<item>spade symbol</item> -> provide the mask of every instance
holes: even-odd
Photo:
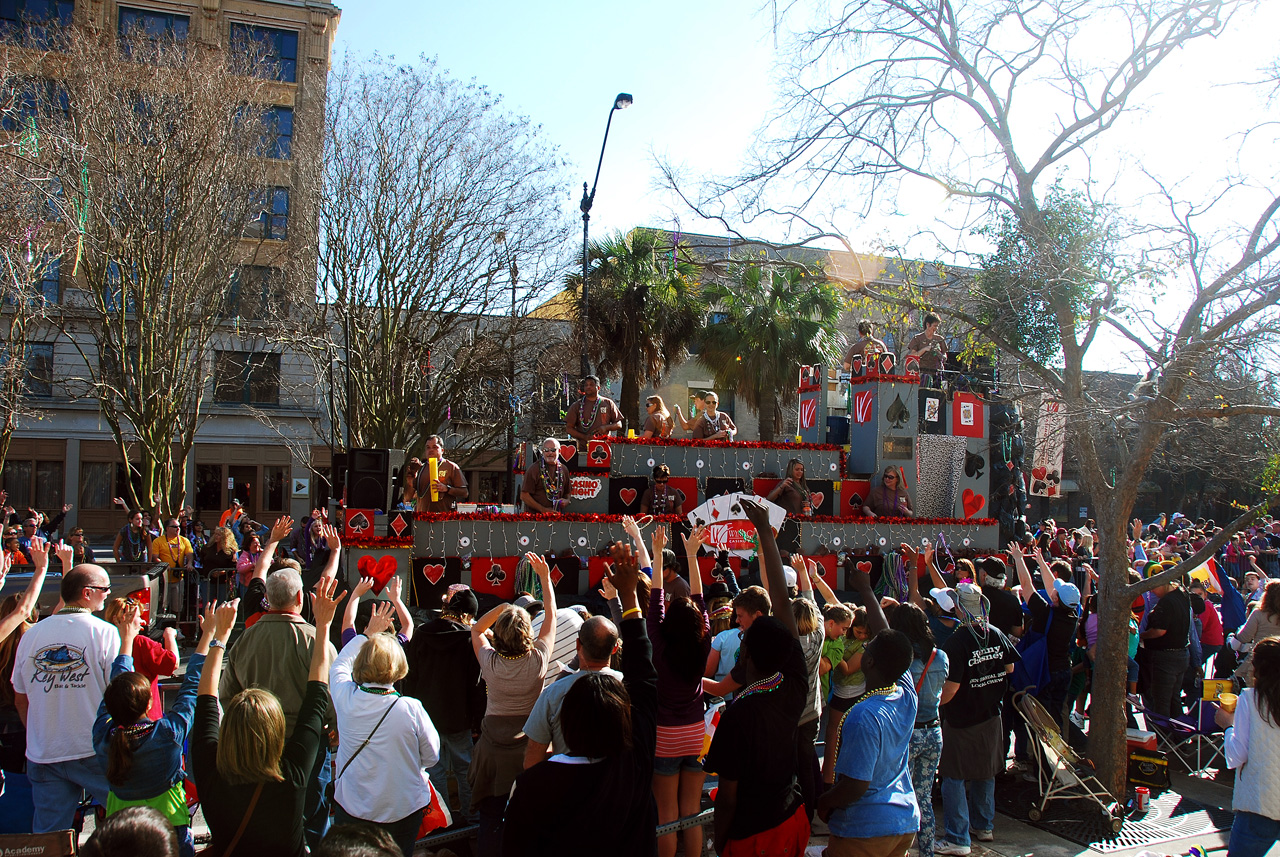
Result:
[[[1033,494],[1037,494],[1046,490],[1046,484],[1042,481],[1037,480],[1033,482],[1031,490]]]
[[[864,503],[864,499],[860,494],[854,493],[849,497],[849,504],[851,508],[860,509]]]
[[[894,400],[886,411],[885,417],[895,429],[902,429],[911,416],[909,410],[902,400],[900,395],[896,395]]]
[[[983,469],[985,465],[985,461],[981,455],[966,451],[965,460],[965,473],[968,478],[980,478],[983,474]]]
[[[740,504],[736,503],[730,507],[730,510],[733,514],[738,515],[742,514],[742,508]]]
[[[604,462],[608,457],[608,453],[603,445],[596,445],[592,448],[590,456],[593,461],[598,462]]]
[[[494,563],[486,574],[486,579],[491,585],[495,586],[499,583],[505,580],[506,576],[505,572],[500,565]]]
[[[348,519],[348,527],[354,532],[359,533],[369,529],[371,525],[366,515],[362,512],[358,512]]]

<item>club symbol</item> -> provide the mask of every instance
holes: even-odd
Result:
[[[594,445],[590,454],[590,458],[595,462],[602,463],[609,458],[609,453],[603,445]]]
[[[496,586],[506,579],[506,573],[500,565],[494,563],[486,574],[486,579],[491,586]]]

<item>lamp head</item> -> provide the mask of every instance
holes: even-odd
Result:
[[[633,104],[633,96],[628,93],[619,93],[615,99],[614,109],[617,110],[625,109],[629,107]]]

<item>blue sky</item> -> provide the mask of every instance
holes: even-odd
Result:
[[[674,213],[652,186],[656,175],[651,153],[668,154],[694,170],[732,170],[770,103],[769,75],[773,60],[770,16],[754,14],[752,1],[709,0],[615,3],[566,0],[539,4],[506,2],[443,3],[436,0],[337,0],[343,11],[334,52],[381,53],[407,62],[421,55],[434,56],[455,78],[474,79],[504,96],[509,107],[530,117],[573,165],[565,203],[574,210],[584,181],[592,180],[609,109],[620,90],[634,94],[635,106],[615,114],[592,217],[592,234],[639,225],[672,226]]]

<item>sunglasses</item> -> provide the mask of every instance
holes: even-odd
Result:
[[[87,585],[82,588],[86,589],[104,592],[108,594],[111,590],[111,586],[105,586]]]

